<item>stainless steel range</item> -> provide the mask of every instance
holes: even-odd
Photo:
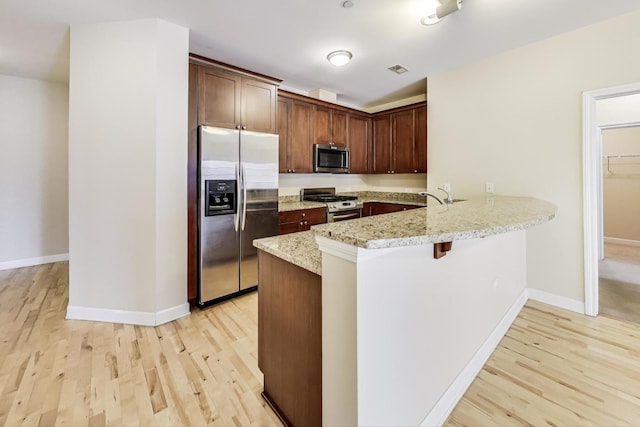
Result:
[[[301,190],[301,200],[311,201],[325,203],[327,211],[326,218],[327,222],[335,222],[358,218],[362,217],[362,202],[355,196],[336,195],[334,187],[326,188],[310,188]]]

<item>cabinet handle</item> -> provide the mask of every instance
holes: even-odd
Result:
[[[391,173],[394,174],[395,172],[396,171],[392,170]]]
[[[247,128],[246,124],[245,126],[244,124],[242,127],[242,130],[246,130]]]
[[[307,214],[303,212],[302,215],[302,217],[305,217],[306,215]]]
[[[236,129],[240,130],[241,128],[241,126],[240,125],[236,125]]]
[[[292,169],[292,173],[295,173],[295,169]]]
[[[308,225],[308,221],[305,220],[304,223],[305,226]]]
[[[303,226],[304,224],[304,223],[302,220],[300,223],[300,226]]]
[[[416,169],[414,169],[414,173],[418,173],[418,170]]]

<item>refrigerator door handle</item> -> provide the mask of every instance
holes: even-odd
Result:
[[[238,230],[240,215],[240,211],[236,209],[236,213],[234,215],[234,228],[237,233]],[[237,188],[240,184],[240,176],[238,164],[237,162],[235,165],[236,182]],[[237,201],[238,205],[238,209],[241,209],[241,201]]]
[[[241,230],[243,230],[244,232],[246,221],[246,212],[247,210],[246,205],[247,195],[246,174],[246,166],[243,162],[242,167],[242,178],[243,200],[243,204],[244,202],[242,213],[242,217]]]

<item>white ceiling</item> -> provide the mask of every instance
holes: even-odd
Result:
[[[0,0],[0,74],[64,82],[68,81],[68,29],[70,24],[146,18],[159,18],[190,28],[190,51],[243,68],[282,79],[284,88],[305,91],[321,88],[338,94],[338,102],[346,105],[369,107],[425,92],[426,76],[625,13],[640,10],[639,0],[465,0],[462,10],[448,16],[439,24],[429,27],[420,25],[418,7],[423,0],[353,0],[354,6],[345,10],[341,0],[129,0]],[[352,62],[340,68],[331,66],[326,59],[328,52],[344,48],[354,53]],[[386,69],[395,64],[402,64],[409,72],[398,75]]]

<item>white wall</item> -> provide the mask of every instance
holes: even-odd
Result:
[[[61,84],[0,75],[0,269],[11,268],[66,259],[68,251],[68,195],[67,186],[68,86]]]
[[[186,172],[188,71],[188,30],[159,20],[148,20],[71,26],[69,123],[69,197],[70,281],[68,317],[132,323],[153,324],[168,320],[165,310],[183,314],[186,301]]]
[[[531,229],[482,238],[455,241],[451,251],[439,259],[433,259],[433,244],[386,249],[362,249],[321,238],[317,239],[322,252],[323,360],[323,425],[399,426],[434,425],[434,421],[446,416],[458,397],[451,393],[449,387],[464,392],[462,384],[474,377],[484,363],[478,353],[489,355],[493,349],[488,343],[497,343],[504,332],[500,327],[509,312],[514,318],[523,303],[526,281],[526,236]]]
[[[548,200],[558,206],[557,218],[547,226],[529,230],[527,242],[528,287],[584,302],[582,214],[582,92],[590,90],[636,82],[640,79],[640,56],[635,55],[640,34],[640,13],[636,12],[561,35],[465,66],[428,77],[428,131],[430,168],[429,187],[449,181],[457,198],[483,193],[485,182],[494,182],[496,193],[533,196]]]

